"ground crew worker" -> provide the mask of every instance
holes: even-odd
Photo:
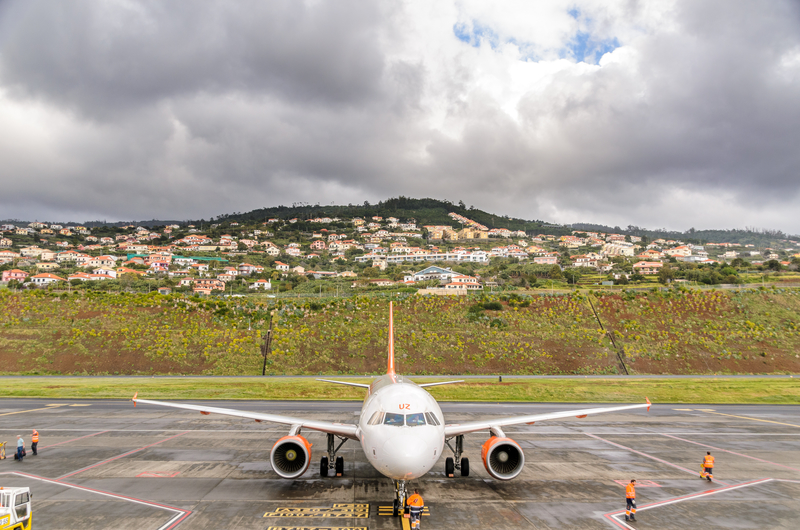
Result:
[[[33,454],[33,455],[37,455],[37,448],[39,440],[39,434],[37,430],[33,428],[32,435],[32,441],[31,446]]]
[[[420,528],[421,517],[424,509],[424,502],[417,489],[414,489],[414,494],[409,497],[406,501],[409,508],[410,520],[411,528],[417,530],[421,529]]]
[[[704,469],[703,473],[701,473],[701,476],[704,476],[708,481],[712,481],[713,477],[714,458],[708,451],[706,456],[705,456],[702,464]]]
[[[24,440],[21,435],[17,435],[17,459],[21,462],[23,461],[24,441]]]
[[[626,512],[625,521],[636,521],[635,516],[636,510],[635,495],[635,484],[636,480],[632,479],[628,485],[626,485]]]

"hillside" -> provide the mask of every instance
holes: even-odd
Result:
[[[263,221],[269,218],[287,219],[296,218],[303,220],[317,217],[366,218],[374,216],[389,217],[396,217],[403,221],[414,218],[417,225],[441,225],[460,226],[447,215],[453,212],[492,228],[507,228],[511,230],[539,231],[544,233],[560,235],[571,233],[569,227],[553,226],[543,221],[531,221],[494,214],[459,203],[455,204],[448,201],[428,198],[416,199],[401,196],[373,204],[365,203],[360,205],[324,206],[319,205],[283,206],[260,209],[245,213],[238,213],[218,216],[217,221],[235,221],[240,222]]]
[[[800,291],[770,290],[644,293],[603,293],[524,297],[426,297],[394,294],[398,369],[407,374],[611,374],[620,372],[619,352],[630,372],[639,374],[800,373]],[[85,293],[57,296],[39,291],[24,293],[0,292],[0,364],[2,373],[79,374],[185,374],[258,375],[261,371],[260,334],[273,312],[274,338],[266,369],[270,374],[353,374],[378,373],[385,369],[388,297],[327,298],[301,302],[184,299],[176,296]],[[614,337],[618,351],[595,319],[590,300],[605,327]]]

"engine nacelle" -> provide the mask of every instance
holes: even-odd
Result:
[[[500,480],[509,480],[515,478],[522,471],[524,464],[524,453],[518,444],[513,440],[509,438],[493,436],[482,445],[481,455],[484,465],[488,473],[494,478]]]
[[[292,436],[286,436],[278,440],[273,447],[270,454],[270,462],[273,469],[277,474],[283,478],[291,479],[299,477],[308,469],[311,459],[311,445],[304,437],[297,435]]]

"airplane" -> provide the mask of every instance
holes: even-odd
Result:
[[[652,403],[646,398],[646,404],[640,404],[492,418],[447,425],[436,399],[424,388],[441,385],[459,383],[464,381],[449,381],[419,384],[395,372],[393,324],[393,309],[391,301],[389,311],[388,365],[386,374],[378,377],[370,384],[320,379],[319,381],[364,388],[366,393],[357,425],[214,407],[138,399],[138,391],[132,399],[135,405],[141,403],[197,411],[204,415],[217,414],[287,425],[290,432],[275,443],[270,452],[270,463],[276,474],[285,479],[295,479],[307,472],[312,458],[311,443],[301,434],[303,430],[327,433],[327,450],[320,462],[320,475],[326,478],[331,471],[342,477],[344,470],[343,457],[335,455],[347,440],[359,441],[369,463],[381,474],[393,480],[395,492],[392,515],[397,516],[404,510],[407,491],[406,482],[421,477],[430,471],[440,458],[445,446],[454,454],[445,460],[445,476],[454,477],[456,468],[463,477],[469,476],[469,459],[463,456],[463,435],[488,430],[489,437],[480,450],[483,465],[490,476],[498,480],[511,480],[521,473],[525,460],[524,453],[518,443],[505,435],[503,427],[571,417],[583,418],[589,415],[650,407]]]

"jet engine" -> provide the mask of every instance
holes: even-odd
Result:
[[[300,476],[308,469],[311,459],[311,445],[304,437],[297,435],[292,436],[286,436],[278,440],[273,447],[270,454],[270,462],[274,471],[283,478],[290,479],[296,478]]]
[[[484,465],[488,473],[494,478],[500,480],[509,480],[514,478],[521,472],[524,465],[524,453],[518,444],[510,438],[493,436],[482,445],[481,455]]]

